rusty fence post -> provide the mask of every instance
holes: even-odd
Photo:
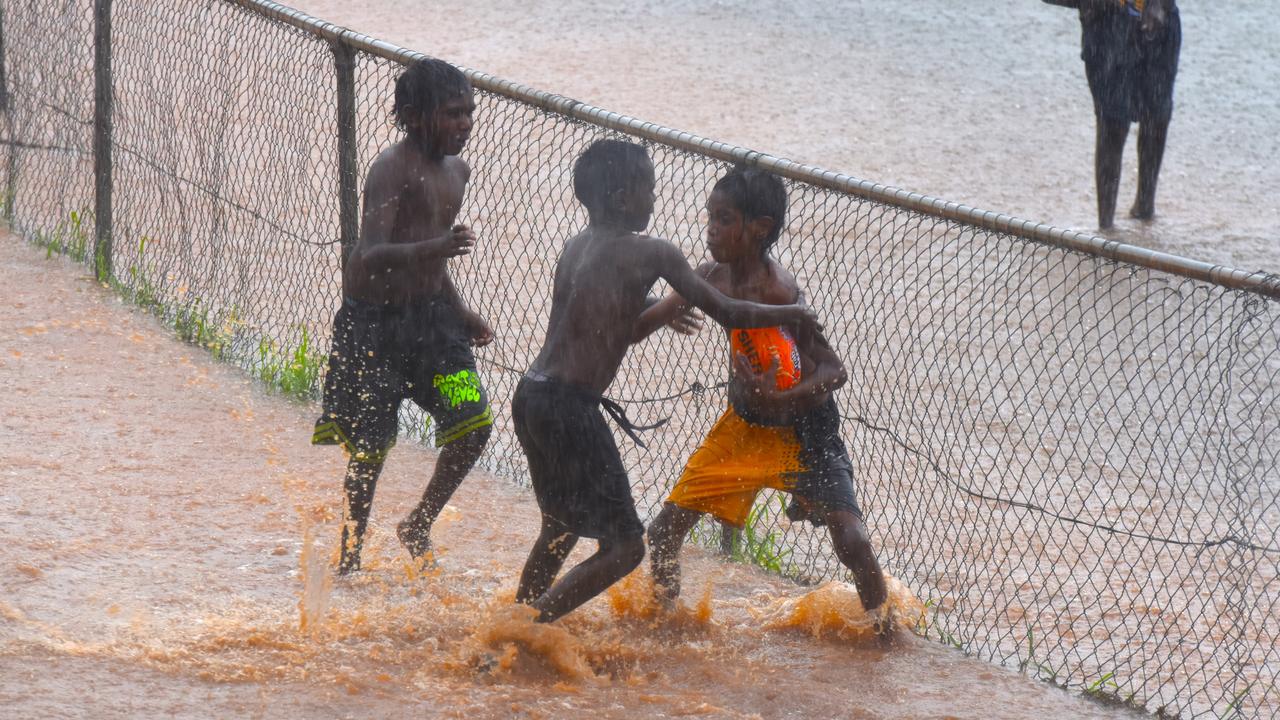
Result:
[[[345,268],[347,260],[356,243],[358,234],[358,209],[355,87],[355,48],[336,39],[331,44],[335,62],[337,101],[337,139],[340,237],[342,267]]]
[[[94,262],[95,276],[101,282],[107,282],[113,277],[112,260],[112,204],[113,182],[112,143],[113,119],[111,28],[111,0],[95,0],[94,61],[94,134],[93,141],[95,196],[95,241]]]

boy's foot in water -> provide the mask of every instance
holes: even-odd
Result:
[[[429,535],[430,529],[415,522],[412,515],[397,525],[396,534],[402,544],[416,563],[422,565],[433,564],[432,547]]]
[[[882,604],[866,612],[871,621],[874,635],[882,645],[888,645],[892,643],[896,635],[897,627],[896,619],[886,603]]]
[[[472,667],[477,673],[491,674],[499,668],[500,664],[498,656],[485,650],[472,660]]]
[[[1155,215],[1154,206],[1146,206],[1136,201],[1128,213],[1131,218],[1146,222],[1154,220]]]

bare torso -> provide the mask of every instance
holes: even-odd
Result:
[[[589,389],[601,395],[612,381],[629,347],[637,318],[645,308],[648,293],[659,274],[646,259],[648,243],[659,242],[643,235],[618,231],[605,231],[589,228],[569,240],[556,267],[551,311],[546,339],[532,369],[557,380]]]
[[[441,293],[446,277],[447,259],[382,263],[363,260],[371,255],[359,250],[370,250],[381,244],[406,245],[448,233],[458,215],[470,170],[457,156],[427,157],[407,141],[402,141],[383,152],[374,162],[366,187],[360,241],[343,273],[344,294],[357,300],[378,304],[402,305]]]

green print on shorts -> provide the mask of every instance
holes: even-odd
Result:
[[[456,373],[448,375],[437,374],[432,383],[449,402],[452,408],[456,408],[464,402],[478,402],[481,397],[481,388],[478,376],[474,371],[464,369]]]

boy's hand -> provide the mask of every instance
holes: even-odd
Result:
[[[464,322],[468,332],[471,344],[478,347],[482,347],[491,343],[494,338],[494,332],[486,320],[475,312],[468,311],[464,315]]]
[[[430,254],[438,258],[450,258],[469,254],[476,241],[475,235],[465,224],[456,224],[445,234],[427,241]]]
[[[704,326],[705,315],[701,312],[690,305],[689,309],[672,319],[667,325],[681,335],[691,336],[700,332]]]
[[[780,368],[780,358],[775,354],[771,354],[770,365],[761,372],[757,372],[747,357],[741,354],[735,354],[734,360],[735,376],[740,384],[740,388],[753,405],[760,404],[769,407],[776,405],[782,398],[785,392],[777,388],[777,373]]]

